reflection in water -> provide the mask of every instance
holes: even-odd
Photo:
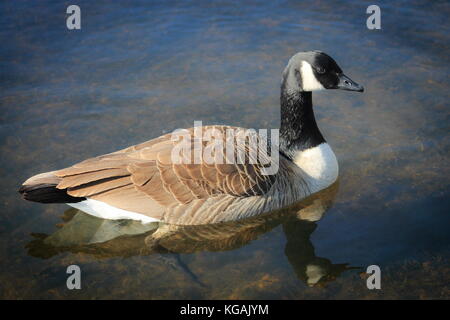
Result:
[[[381,0],[376,2],[384,9],[382,32],[367,31],[364,14],[367,4],[354,0],[343,6],[341,1],[250,1],[238,6],[225,1],[138,1],[83,1],[82,8],[89,17],[89,28],[75,33],[64,27],[61,5],[53,1],[0,1],[0,32],[7,40],[0,47],[0,139],[2,178],[0,228],[0,299],[71,299],[75,298],[154,299],[312,299],[387,299],[450,298],[448,262],[450,250],[450,192],[448,116],[450,92],[448,53],[450,41],[448,14],[450,1],[418,1],[400,2]],[[353,75],[367,86],[365,95],[325,92],[315,96],[318,122],[339,160],[341,181],[339,195],[323,220],[315,224],[300,223],[301,227],[290,235],[286,252],[300,278],[305,277],[307,264],[327,266],[321,261],[314,261],[314,251],[304,238],[311,239],[318,255],[339,262],[351,262],[355,265],[383,265],[383,286],[390,290],[367,290],[360,278],[345,271],[328,290],[306,290],[283,255],[286,243],[282,225],[286,221],[273,219],[246,229],[244,223],[209,229],[211,235],[230,232],[222,241],[188,239],[188,228],[161,240],[152,253],[143,241],[153,230],[129,232],[138,225],[97,220],[81,214],[68,213],[63,227],[56,233],[53,227],[55,214],[62,214],[61,205],[41,206],[21,201],[16,192],[18,184],[34,173],[65,167],[94,155],[107,153],[180,128],[192,127],[194,120],[202,120],[204,124],[230,124],[247,128],[277,128],[279,124],[279,80],[287,59],[297,51],[315,49],[329,52]],[[65,288],[65,269],[69,263],[87,264],[83,289],[77,292]],[[164,246],[198,252],[180,257],[211,289],[203,290],[178,269],[180,265]],[[54,258],[45,260],[28,256],[22,245],[30,241],[29,232],[54,233],[36,240],[29,249],[32,255]],[[213,253],[200,250],[225,250],[225,245],[245,246],[237,250]],[[192,228],[191,234],[202,234],[200,228]],[[232,228],[241,229],[233,236]]]
[[[92,255],[99,258],[140,256],[154,254],[172,254],[161,256],[170,267],[179,268],[198,284],[203,285],[196,276],[183,262],[180,258],[179,253],[187,254],[203,251],[224,251],[236,249],[246,245],[260,236],[276,227],[281,225],[287,240],[285,248],[285,255],[293,268],[298,278],[309,286],[323,286],[328,282],[332,281],[346,270],[353,269],[344,264],[333,264],[330,260],[316,256],[313,245],[310,240],[311,235],[317,227],[316,223],[331,206],[338,189],[338,182],[330,187],[290,207],[262,216],[240,221],[209,225],[191,226],[181,226],[157,223],[142,224],[136,221],[128,220],[106,220],[93,217],[75,209],[68,209],[63,216],[64,223],[60,225],[58,230],[51,235],[33,234],[36,239],[27,244],[29,255],[46,259],[63,252],[84,253]]]
[[[283,223],[283,230],[288,242],[285,247],[285,254],[287,258],[298,278],[304,282],[309,286],[317,286],[324,287],[329,282],[333,281],[343,272],[350,269],[360,269],[353,267],[348,267],[348,263],[342,264],[334,264],[328,259],[316,256],[313,244],[310,240],[310,236],[317,227],[316,223],[301,222],[301,220],[291,221],[287,223]]]

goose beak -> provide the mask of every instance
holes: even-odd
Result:
[[[339,89],[351,91],[362,92],[364,91],[364,87],[355,82],[345,75],[344,74],[340,74],[339,77],[339,82],[337,86],[337,89]]]

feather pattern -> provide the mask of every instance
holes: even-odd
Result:
[[[312,91],[319,89],[341,89],[362,92],[363,88],[346,77],[334,60],[322,51],[298,52],[289,61],[282,75],[280,102],[281,118],[279,143],[272,145],[267,142],[267,137],[258,135],[255,130],[225,126],[196,127],[175,132],[108,154],[88,159],[67,168],[38,175],[27,179],[19,191],[25,199],[38,202],[66,201],[70,204],[86,200],[105,208],[113,207],[120,216],[127,211],[134,217],[142,215],[173,224],[204,224],[236,220],[253,216],[287,206],[331,185],[338,177],[338,164],[335,156],[323,137],[316,123],[312,103]],[[274,154],[278,171],[266,175],[268,168],[272,169]],[[267,154],[266,150],[271,150],[272,157]],[[262,153],[260,147],[266,148]]]
[[[157,138],[113,153],[85,160],[70,167],[54,172],[58,180],[57,189],[66,189],[69,196],[92,198],[124,210],[132,211],[175,224],[200,224],[232,220],[257,214],[283,203],[286,199],[280,199],[273,187],[288,186],[295,175],[289,176],[285,174],[263,175],[261,171],[265,166],[260,162],[269,163],[270,159],[258,159],[255,155],[254,144],[247,143],[251,139],[263,139],[256,134],[244,137],[245,129],[225,126],[206,126],[202,130],[215,132],[215,140],[210,141],[199,139],[195,134],[196,127],[187,130],[192,148],[181,149],[180,156],[190,160],[195,160],[193,155],[186,154],[186,150],[194,152],[198,146],[194,143],[200,141],[203,152],[200,156],[199,163],[180,163],[173,161],[172,154],[178,142],[169,134]],[[230,146],[230,140],[227,136],[227,130],[232,130],[237,138],[232,141],[235,153],[234,158],[227,157],[224,145]],[[281,159],[283,167],[295,169],[287,160]],[[223,146],[213,146],[217,141],[217,137],[222,137]],[[209,161],[206,157],[207,152],[213,161]]]

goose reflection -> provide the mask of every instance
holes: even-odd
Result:
[[[331,206],[338,189],[338,182],[330,187],[290,207],[263,216],[235,222],[230,222],[211,225],[187,226],[172,225],[160,223],[141,224],[140,222],[129,220],[106,220],[97,218],[75,209],[70,209],[65,212],[58,230],[51,235],[41,234],[32,234],[35,239],[27,244],[28,252],[31,256],[46,259],[63,252],[82,253],[88,254],[100,259],[112,257],[127,257],[139,255],[163,254],[172,253],[176,263],[195,281],[201,284],[197,277],[181,260],[178,254],[186,254],[204,251],[222,251],[233,250],[246,245],[276,227],[281,225],[287,240],[284,252],[295,273],[299,279],[311,287],[316,286],[321,287],[332,281],[346,270],[353,269],[346,264],[334,264],[328,259],[316,256],[313,244],[310,240],[311,235],[317,227],[317,222]]]

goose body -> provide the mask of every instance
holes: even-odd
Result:
[[[281,89],[281,120],[279,145],[268,145],[272,155],[253,156],[256,146],[267,143],[262,136],[256,133],[248,133],[247,129],[227,126],[208,126],[200,128],[206,132],[213,132],[215,139],[198,139],[197,128],[185,129],[184,134],[192,148],[178,150],[179,143],[171,133],[113,153],[89,159],[64,169],[36,175],[25,181],[19,191],[26,200],[47,203],[65,203],[92,215],[108,219],[128,219],[139,220],[145,223],[157,221],[181,225],[207,224],[242,219],[285,207],[331,185],[338,178],[338,163],[332,150],[323,137],[316,123],[312,106],[312,91],[328,89],[338,89],[362,91],[361,87],[345,76],[332,58],[321,52],[299,52],[291,58],[283,73]],[[209,154],[200,153],[196,161],[180,161],[174,158],[175,151],[184,159],[192,160],[199,145],[205,150],[209,150]],[[277,171],[267,174],[268,163],[275,154],[277,161]],[[236,151],[231,159],[224,148],[213,145],[219,141]],[[257,144],[246,143],[245,137],[251,136]],[[219,156],[225,157],[226,161],[219,161]],[[229,132],[234,132],[231,140]]]

